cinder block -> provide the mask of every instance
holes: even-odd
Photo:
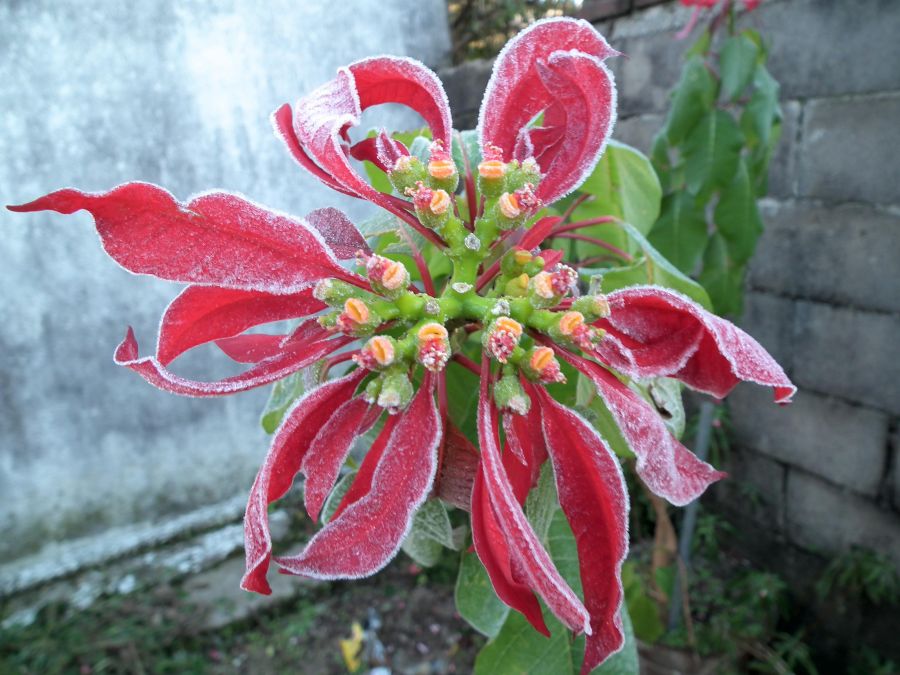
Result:
[[[454,128],[463,130],[475,128],[484,92],[491,75],[493,66],[493,60],[474,60],[452,67],[439,70],[438,75],[442,81],[449,100],[453,118]]]
[[[783,198],[797,196],[797,182],[796,165],[797,145],[796,141],[800,123],[800,117],[802,108],[800,102],[794,101],[782,100],[781,106],[783,114],[781,136],[769,166],[768,196]]]
[[[749,291],[745,295],[744,312],[741,322],[741,327],[756,339],[776,360],[790,374],[793,361],[793,321],[794,309],[792,300],[768,294]]]
[[[897,149],[900,144],[900,95],[890,95],[877,95],[847,99],[826,99],[809,101],[805,108],[802,138],[798,159],[800,195],[832,201],[863,201],[882,204],[900,204],[900,182],[897,178]]]
[[[751,287],[831,303],[844,304],[875,311],[900,312],[900,276],[897,272],[897,259],[900,254],[900,216],[860,205],[846,205],[834,208],[825,208],[804,203],[780,203],[766,202],[763,212],[766,228],[760,239],[757,251],[749,267],[748,282]]]
[[[577,14],[577,16],[589,21],[597,21],[621,15],[631,11],[632,5],[632,0],[585,0]]]
[[[900,569],[900,518],[888,510],[881,509],[873,502],[841,490],[799,470],[790,470],[787,476],[787,532],[789,537],[800,546],[827,554],[842,551],[854,545],[868,548],[887,554]]]
[[[832,394],[894,414],[900,411],[900,315],[874,313],[810,302],[802,301],[796,303],[794,339],[793,379],[797,385]]]
[[[880,412],[801,390],[790,406],[782,407],[773,404],[770,392],[760,387],[741,384],[730,398],[734,436],[740,446],[754,449],[784,463],[799,467],[834,484],[873,498],[877,496],[884,468],[888,434],[888,416]]]
[[[617,120],[613,133],[613,138],[636,148],[645,154],[649,155],[654,136],[661,128],[664,122],[664,116],[660,114],[646,114]]]
[[[802,98],[900,89],[900,39],[900,4],[894,0],[866,0],[851,2],[823,2],[819,0],[791,0],[782,2],[763,3],[759,10],[745,15],[742,23],[758,29],[771,43],[770,70],[782,84],[783,94],[788,98]]]
[[[653,113],[663,113],[669,108],[669,93],[679,77],[683,61],[682,54],[686,46],[683,42],[674,40],[669,32],[647,36],[619,39],[615,38],[610,42],[614,48],[622,52],[623,56],[610,59],[606,61],[615,75],[618,93],[618,114],[623,117]]]

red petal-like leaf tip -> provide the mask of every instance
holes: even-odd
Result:
[[[431,130],[433,139],[442,141],[445,147],[450,147],[452,126],[449,102],[439,78],[429,69],[420,62],[413,59],[393,56],[380,56],[361,60],[351,64],[348,69],[354,77],[361,111],[371,106],[387,103],[395,103],[407,106],[419,114]]]
[[[372,476],[370,489],[367,494],[348,506],[313,537],[299,555],[275,559],[284,572],[321,579],[358,578],[368,576],[383,568],[396,554],[410,527],[415,512],[428,496],[437,468],[437,453],[442,431],[439,415],[433,399],[434,379],[427,375],[421,388],[407,409],[401,414]]]
[[[434,491],[440,499],[462,510],[471,510],[473,484],[479,469],[479,454],[470,441],[450,420],[444,420],[445,427],[442,452],[439,454],[442,459]]]
[[[545,440],[553,464],[560,504],[569,522],[576,540],[585,605],[590,616],[591,631],[586,640],[586,651],[581,673],[585,675],[624,645],[621,613],[624,594],[621,582],[621,568],[628,551],[628,492],[618,461],[591,425],[573,411],[558,403],[541,386],[531,386],[539,402]]]
[[[594,323],[608,332],[595,350],[600,358],[618,370],[633,377],[671,376],[698,390],[721,399],[743,380],[774,388],[776,403],[789,403],[796,390],[781,368],[759,343],[733,324],[712,314],[681,294],[657,286],[638,286],[609,293],[610,316]]]
[[[93,216],[105,251],[120,265],[133,273],[146,274],[173,281],[281,294],[296,293],[324,278],[335,277],[365,287],[365,281],[342,267],[321,235],[300,219],[263,208],[238,195],[222,192],[212,192],[200,195],[183,204],[162,188],[144,183],[127,183],[106,193],[92,194],[72,189],[61,190],[13,209],[19,211],[53,210],[67,215],[85,209]]]
[[[302,462],[301,471],[306,477],[304,488],[304,503],[309,517],[314,521],[318,520],[324,502],[334,486],[343,465],[356,438],[367,431],[369,426],[377,420],[377,414],[366,415],[371,406],[361,397],[356,397],[340,406],[328,421],[319,430]]]
[[[533,592],[525,585],[515,580],[513,574],[513,554],[501,529],[494,510],[484,486],[483,472],[479,470],[476,476],[472,492],[471,519],[473,542],[476,553],[484,565],[497,596],[510,607],[521,613],[537,631],[550,638],[550,633],[544,620],[539,603]]]
[[[252,327],[267,323],[306,316],[324,309],[326,305],[312,296],[312,289],[306,289],[295,294],[282,295],[205,286],[188,286],[172,301],[163,314],[160,324],[157,351],[157,357],[162,365],[166,366],[189,349],[208,342],[237,335]]]
[[[246,571],[240,586],[246,590],[266,594],[272,593],[266,578],[271,556],[272,543],[268,523],[268,505],[285,495],[290,488],[308,449],[319,431],[329,420],[338,408],[352,396],[356,388],[365,376],[366,371],[360,370],[342,378],[330,381],[307,393],[288,411],[281,426],[275,435],[265,460],[253,484],[248,503],[244,522],[245,540]]]
[[[498,425],[497,412],[488,391],[488,382],[490,378],[490,362],[484,357],[482,364],[480,395],[478,407],[478,429],[485,485],[500,528],[520,565],[520,571],[528,585],[544,599],[550,609],[570,630],[590,634],[592,630],[587,610],[562,577],[538,539],[515,496],[501,458],[498,442]]]
[[[116,364],[131,369],[157,388],[179,395],[197,397],[229,395],[274,382],[311,364],[347,344],[353,338],[340,338],[299,343],[292,343],[268,358],[262,360],[240,375],[213,382],[200,382],[186,379],[171,372],[155,356],[139,357],[138,344],[130,327],[125,338],[116,350],[114,358]]]
[[[602,400],[613,416],[629,447],[635,455],[637,472],[650,490],[678,506],[683,506],[700,496],[710,484],[727,476],[698,458],[680,443],[671,433],[655,409],[602,366],[560,349],[563,358],[580,371],[593,383]]]
[[[479,119],[479,135],[483,148],[489,141],[500,147],[506,155],[522,161],[533,156],[545,174],[537,194],[546,203],[551,203],[577,187],[592,170],[612,129],[615,112],[615,89],[611,75],[601,61],[616,53],[587,21],[564,18],[555,18],[537,22],[511,40],[498,57],[482,103]],[[543,128],[529,128],[532,119],[544,112]]]
[[[311,212],[305,217],[306,222],[316,230],[338,259],[345,260],[354,258],[359,252],[370,253],[369,247],[359,231],[344,213],[334,207],[324,207]]]

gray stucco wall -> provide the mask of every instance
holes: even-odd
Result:
[[[309,0],[256,3],[245,0],[132,3],[49,1],[0,3],[0,195],[4,203],[20,203],[63,186],[102,191],[129,180],[160,183],[180,198],[215,187],[241,192],[268,206],[300,214],[327,204],[346,208],[356,219],[369,212],[367,206],[341,199],[297,167],[271,131],[269,112],[332,77],[337,66],[377,53],[412,55],[435,67],[443,63],[449,48],[444,0],[400,0],[325,2]],[[103,255],[88,216],[16,215],[3,211],[0,249],[0,563],[43,549],[49,557],[64,558],[77,548],[59,548],[62,540],[110,532],[110,528],[157,523],[218,503],[226,516],[234,516],[265,452],[268,444],[257,419],[266,391],[221,400],[182,399],[155,390],[133,374],[112,365],[111,354],[131,323],[145,352],[153,349],[158,318],[179,287],[126,273]],[[195,377],[232,374],[223,358],[185,358],[180,371]],[[402,126],[414,123],[414,116],[388,110],[387,120]]]

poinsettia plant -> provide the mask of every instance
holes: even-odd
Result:
[[[513,39],[498,58],[484,98],[477,132],[453,132],[447,99],[435,74],[414,60],[388,56],[366,59],[340,69],[334,79],[272,114],[273,126],[298,164],[336,191],[374,203],[387,215],[359,229],[337,209],[323,208],[300,218],[266,209],[238,195],[211,191],[182,203],[158,186],[131,182],[99,195],[63,189],[11,210],[92,213],[106,253],[129,271],[187,284],[163,314],[155,354],[142,357],[131,329],[115,353],[116,361],[165,391],[191,396],[218,396],[279,382],[265,420],[280,423],[250,493],[246,514],[246,591],[270,593],[266,578],[273,556],[267,510],[303,475],[305,510],[323,526],[297,554],[273,558],[283,573],[323,579],[360,578],[376,573],[404,547],[422,557],[422,540],[463,549],[458,598],[462,614],[490,636],[535,630],[565,649],[554,653],[551,672],[591,671],[625,646],[627,627],[620,573],[628,548],[628,496],[618,454],[634,457],[637,474],[651,490],[676,505],[687,504],[723,475],[685,449],[660,413],[655,392],[676,381],[720,399],[742,379],[774,388],[776,402],[788,402],[795,389],[782,370],[752,337],[705,309],[703,289],[666,262],[626,219],[642,214],[641,201],[602,181],[611,164],[600,162],[615,120],[615,85],[605,62],[618,54],[589,23],[553,18],[536,23]],[[182,353],[212,341],[247,370],[218,382],[196,382],[177,375],[168,366]],[[614,226],[629,239],[620,246],[603,239],[610,260],[567,266],[562,251],[542,247],[549,239],[564,240],[595,224]],[[428,129],[412,137],[383,130],[359,138],[361,112],[383,103],[401,103],[420,113]],[[501,664],[534,657],[534,642],[513,653],[487,649],[478,659],[482,672],[501,672]],[[469,513],[473,553],[449,531],[447,506]],[[301,320],[289,334],[246,332],[253,327],[287,319]],[[365,452],[359,467],[340,478],[352,448],[362,442]],[[647,160],[616,144],[606,152],[627,165]],[[572,192],[593,180],[607,186],[586,198]],[[605,204],[609,212],[573,221],[579,210]],[[584,657],[571,649],[572,635],[584,635]],[[592,407],[575,409],[588,395]]]

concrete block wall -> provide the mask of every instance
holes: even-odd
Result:
[[[772,405],[771,392],[743,384],[730,397],[735,442],[730,479],[714,491],[719,503],[756,525],[755,532],[769,540],[769,546],[751,543],[757,551],[787,544],[799,551],[792,559],[806,561],[803,550],[830,556],[856,544],[884,552],[900,567],[900,225],[900,15],[900,3],[889,0],[769,0],[740,20],[759,29],[771,44],[770,70],[782,86],[783,138],[772,164],[769,198],[763,203],[766,228],[748,274],[743,327],[773,353],[800,389],[793,405],[783,408]],[[676,2],[586,0],[582,11],[626,57],[612,60],[619,93],[619,117],[614,136],[647,152],[668,106],[668,95],[680,72],[682,51],[691,43],[674,39],[692,12]],[[465,78],[445,77],[457,115],[473,121],[490,64],[465,64]]]

